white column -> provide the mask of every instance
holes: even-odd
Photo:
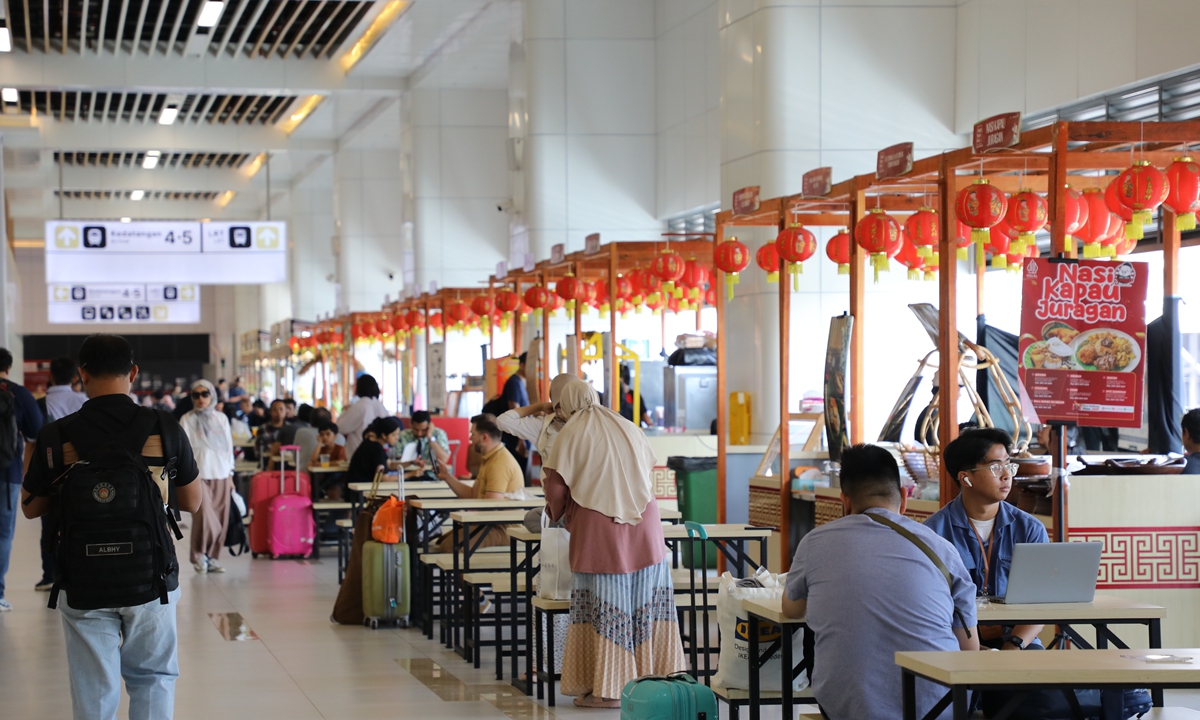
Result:
[[[568,251],[582,249],[585,235],[599,231],[603,240],[652,239],[662,230],[655,207],[655,6],[653,0],[607,0],[603,3],[559,0],[524,0],[527,128],[524,163],[530,248],[539,259],[548,257],[551,245],[564,242]]]

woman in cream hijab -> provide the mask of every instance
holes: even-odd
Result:
[[[193,384],[190,395],[194,408],[182,417],[180,423],[186,434],[194,454],[204,495],[202,506],[193,516],[193,526],[191,534],[191,560],[197,573],[224,572],[217,560],[227,534],[232,486],[231,480],[235,463],[230,422],[226,415],[216,409],[218,401],[215,387],[208,380],[200,380]]]
[[[567,420],[555,439],[546,465],[544,482],[548,511],[553,521],[563,520],[571,533],[569,553],[574,583],[561,686],[563,694],[576,696],[575,704],[580,707],[619,708],[622,687],[629,681],[650,674],[665,675],[687,669],[673,602],[674,592],[657,503],[653,495],[651,473],[656,458],[642,431],[617,413],[603,406],[591,385],[573,377],[562,386],[557,405]]]

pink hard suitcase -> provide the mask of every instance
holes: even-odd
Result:
[[[271,499],[267,510],[268,544],[267,552],[274,558],[285,556],[294,556],[307,557],[312,554],[316,533],[311,499],[303,496],[282,494]]]
[[[315,533],[312,515],[311,487],[308,474],[299,471],[299,446],[283,446],[281,450],[281,456],[293,451],[296,455],[296,471],[291,483],[287,482],[289,473],[281,471],[261,472],[254,475],[251,480],[250,503],[253,513],[250,529],[250,547],[253,558],[261,554],[274,556],[299,554],[307,556],[311,553]],[[300,519],[291,519],[302,506],[307,518],[307,525]],[[282,526],[280,530],[274,529],[277,522]],[[278,548],[288,548],[285,552]]]

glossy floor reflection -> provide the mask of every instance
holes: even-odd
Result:
[[[198,575],[186,564],[181,576],[182,596],[178,610],[180,679],[177,686],[176,718],[180,720],[348,720],[460,718],[475,720],[617,719],[617,711],[577,709],[562,695],[553,710],[495,679],[492,650],[486,650],[480,671],[415,630],[381,629],[333,625],[328,619],[337,593],[335,556],[331,552],[319,561],[280,561],[222,558],[227,573]],[[57,612],[46,609],[47,595],[32,590],[39,576],[38,523],[21,520],[18,527],[6,592],[15,611],[0,615],[0,718],[19,720],[63,720],[71,716],[62,628]],[[1168,704],[1200,708],[1200,695],[1168,692]],[[779,720],[779,708],[765,708],[763,719]],[[181,557],[187,558],[187,538],[177,547]],[[241,634],[248,642],[230,642]]]

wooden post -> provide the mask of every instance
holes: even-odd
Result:
[[[849,312],[853,319],[849,353],[850,393],[849,426],[851,444],[863,443],[865,438],[864,401],[864,329],[865,281],[864,262],[867,255],[854,239],[857,222],[866,214],[865,194],[856,183],[851,199],[848,231],[850,236],[849,293]],[[780,285],[785,284],[784,275],[780,276]]]
[[[779,458],[780,465],[779,488],[781,508],[780,519],[780,572],[787,572],[790,567],[790,449],[790,325],[791,285],[787,281],[787,263],[780,257],[778,270],[779,312],[780,413],[779,436],[780,441]],[[779,228],[780,232],[786,225],[786,211],[780,213]]]
[[[494,318],[488,318],[488,341],[488,359],[495,359],[495,327]],[[493,302],[495,301],[493,278],[489,276],[488,284],[489,283],[487,295]]]
[[[550,352],[549,325],[549,308],[543,308],[540,310],[542,317],[542,332],[543,352],[542,369],[540,381],[541,389],[541,396],[549,401],[549,387],[551,378],[550,369],[550,363],[551,359]],[[548,274],[544,270],[541,274],[541,283],[543,288],[548,288]]]
[[[429,360],[428,355],[431,338],[431,330],[429,320],[429,304],[427,299],[422,301],[422,305],[421,309],[424,317],[424,333],[426,370],[424,378],[425,386],[426,410],[432,410],[432,405],[428,375],[429,375]]]
[[[1067,122],[1059,121],[1054,124],[1052,131],[1052,152],[1049,157],[1048,203],[1051,214],[1051,254],[1057,257],[1076,258],[1076,243],[1073,241],[1066,245],[1066,198],[1068,137]]]
[[[717,378],[717,497],[718,523],[726,523],[726,449],[729,434],[728,423],[728,406],[726,368],[726,342],[725,305],[726,299],[725,274],[714,267],[713,275],[716,298],[717,324],[716,353]],[[724,227],[718,220],[715,231],[714,250],[723,242]]]
[[[620,363],[617,345],[617,296],[618,256],[616,243],[610,243],[608,278],[610,352],[612,363],[610,370],[609,385],[612,389],[610,400],[610,407],[615,413],[620,411]],[[633,422],[640,427],[641,418],[636,416],[638,411],[636,406],[633,410],[634,418]]]
[[[943,448],[958,436],[957,400],[959,355],[956,300],[958,267],[956,241],[957,230],[954,213],[955,181],[955,167],[950,164],[948,154],[942,154],[939,172],[939,249],[941,261],[939,265],[939,391],[938,402],[939,442]],[[958,493],[958,488],[943,468],[940,484],[940,501],[942,506],[948,504]]]
[[[524,351],[522,347],[522,323],[520,319],[520,304],[517,310],[513,312],[513,355],[519,356]],[[513,282],[513,290],[517,295],[519,299],[523,302],[520,291],[520,280],[518,279]]]
[[[574,300],[574,333],[575,339],[574,343],[575,351],[574,355],[575,359],[571,372],[581,378],[583,377],[582,368],[582,316],[585,305],[584,301]],[[580,282],[583,282],[583,276],[579,262],[574,262],[574,271],[577,278]]]

